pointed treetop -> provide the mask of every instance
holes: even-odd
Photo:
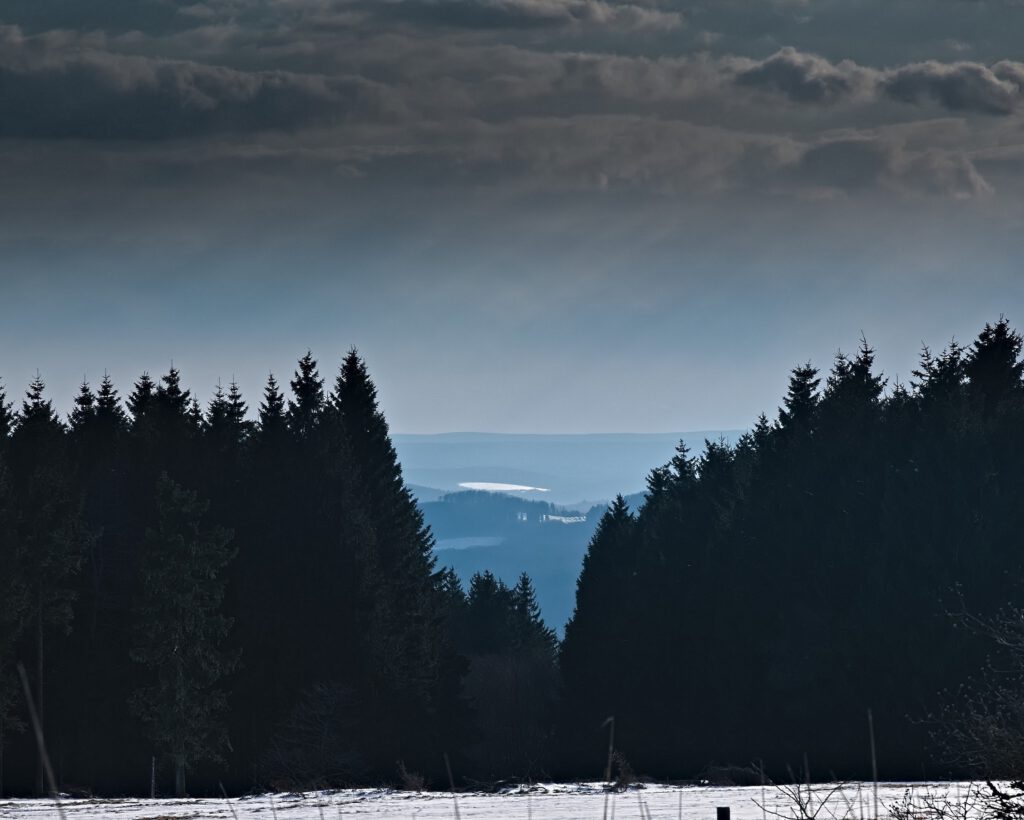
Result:
[[[784,407],[779,409],[779,422],[785,428],[791,428],[795,425],[803,425],[808,423],[812,417],[818,402],[818,389],[820,382],[817,369],[809,361],[805,364],[794,368],[791,374],[787,395],[784,400]]]
[[[689,448],[682,439],[676,447],[675,453],[669,464],[671,480],[678,485],[689,485],[697,480],[697,461],[690,453]]]
[[[629,506],[622,494],[618,494],[608,509],[606,514],[611,516],[612,519],[619,521],[624,521],[633,517],[630,511]]]
[[[228,414],[228,402],[220,382],[218,379],[212,399],[209,403],[205,421],[206,427],[211,430],[219,429],[226,425]]]
[[[118,393],[109,374],[105,373],[96,397],[96,420],[115,430],[121,430],[127,428],[127,416],[121,404]]]
[[[832,369],[827,379],[823,403],[830,406],[835,410],[841,411],[852,408],[877,405],[883,393],[886,381],[881,375],[875,375],[872,371],[874,360],[874,351],[868,344],[863,334],[856,358],[850,359],[840,351],[836,355]]]
[[[914,378],[912,385],[915,391],[924,398],[949,398],[960,394],[964,386],[966,377],[965,360],[965,349],[954,340],[936,357],[927,346],[923,346],[919,367],[911,372]]]
[[[156,392],[156,385],[147,371],[143,373],[134,385],[134,389],[127,399],[127,407],[136,423],[151,410]]]
[[[345,428],[348,432],[352,451],[364,471],[372,469],[379,473],[380,481],[399,491],[402,485],[401,471],[396,452],[391,441],[388,423],[378,404],[377,392],[364,361],[360,358],[356,349],[352,348],[343,360],[331,400],[335,411],[343,418]]]
[[[219,440],[221,447],[239,445],[248,437],[251,424],[245,419],[247,408],[236,382],[231,380],[229,391],[225,393],[219,380],[208,408],[205,423],[205,431]]]
[[[13,403],[7,401],[6,393],[2,382],[0,382],[0,448],[10,435],[14,428],[16,423],[16,416],[12,409]]]
[[[752,433],[755,443],[759,449],[767,445],[772,433],[773,428],[766,414],[762,412],[759,416]]]
[[[243,397],[240,388],[233,377],[229,387],[227,398],[227,407],[228,417],[233,425],[240,427],[245,424],[248,407]]]
[[[557,638],[554,631],[546,626],[541,615],[541,611],[532,582],[528,574],[523,571],[512,591],[512,636],[513,646],[519,649],[534,650],[549,652],[553,656],[557,648]]]
[[[74,400],[74,407],[69,416],[69,422],[72,430],[79,430],[90,423],[95,417],[97,412],[96,399],[87,380],[83,379],[79,391]]]
[[[189,398],[186,411],[186,417],[193,431],[201,431],[204,422],[202,409],[197,398],[193,397]]]
[[[995,324],[987,323],[972,345],[967,357],[965,372],[969,385],[970,393],[985,404],[986,411],[990,411],[1000,402],[1010,397],[1020,395],[1023,387],[1024,364],[1021,360],[1022,337],[1010,327],[1009,323],[1002,315]]]
[[[648,503],[664,494],[671,485],[671,472],[667,466],[653,468],[646,479],[646,499],[645,504]]]
[[[38,371],[29,387],[22,405],[21,420],[22,425],[31,424],[39,422],[59,424],[57,415],[50,400],[44,398],[45,383]]]
[[[377,391],[375,385],[370,377],[365,363],[359,355],[357,349],[353,346],[344,358],[336,381],[335,388],[332,398],[336,405],[348,402],[350,404],[358,403],[362,407],[353,409],[360,409],[364,412],[376,413],[378,409],[377,402]]]
[[[886,379],[880,374],[876,376],[872,372],[875,359],[875,351],[867,342],[866,337],[862,334],[857,355],[851,365],[851,375],[867,396],[875,400],[880,399],[886,384]]]
[[[602,515],[595,532],[595,539],[602,533],[606,534],[629,527],[636,521],[636,517],[631,511],[624,497],[620,493]]]
[[[277,434],[285,429],[286,421],[285,399],[279,388],[276,378],[270,373],[264,390],[263,399],[259,407],[259,418],[258,422],[260,431],[264,437]]]
[[[182,389],[180,371],[172,365],[168,373],[161,378],[161,382],[155,391],[160,405],[172,415],[177,416],[195,415],[192,406],[192,397],[190,391]]]
[[[323,380],[319,375],[316,361],[312,356],[311,351],[307,351],[306,355],[299,360],[298,367],[290,384],[294,399],[289,402],[287,416],[288,426],[294,434],[300,437],[306,437],[316,428],[323,410],[324,401]]]

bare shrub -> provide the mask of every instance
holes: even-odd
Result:
[[[403,760],[398,760],[397,765],[400,787],[404,791],[424,791],[426,787],[426,781],[423,775],[416,772],[410,772],[406,767]]]
[[[360,754],[352,743],[357,705],[349,688],[337,683],[322,683],[306,688],[289,716],[280,726],[263,761],[262,768],[265,779],[276,787],[296,790],[342,786],[357,780],[364,769]]]

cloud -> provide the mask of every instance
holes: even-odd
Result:
[[[933,60],[884,69],[862,66],[848,60],[833,63],[818,55],[800,52],[787,46],[760,62],[739,58],[731,61],[735,68],[735,83],[740,86],[778,94],[795,103],[831,105],[841,102],[867,102],[885,99],[912,104],[935,103],[950,111],[962,111],[993,115],[1006,115],[1016,112],[1024,98],[1024,63],[1001,61],[990,66],[974,62],[961,61],[946,63]]]
[[[355,76],[304,75],[278,70],[247,72],[231,68],[188,61],[119,54],[102,49],[102,41],[65,32],[26,36],[17,26],[0,26],[0,132],[0,136],[58,138],[172,138],[228,131],[292,129],[318,121],[385,112],[394,102],[384,86]]]
[[[622,32],[651,31],[669,31],[683,26],[683,15],[676,11],[664,11],[646,6],[615,0],[372,0],[359,6],[370,15],[404,24],[442,26],[474,30],[575,28],[582,29],[603,29]]]
[[[1024,80],[1024,64],[930,61],[880,68],[787,47],[759,59],[736,54],[662,53],[667,37],[618,38],[623,31],[663,32],[682,22],[678,5],[656,0],[382,0],[210,0],[181,9],[190,29],[169,33],[54,30],[29,33],[15,25],[0,26],[0,139],[91,140],[138,162],[139,178],[172,179],[178,168],[196,168],[228,185],[232,173],[322,176],[337,185],[474,186],[531,190],[640,190],[680,196],[747,192],[775,195],[880,191],[962,197],[986,196],[997,187],[974,161],[975,151],[997,142],[993,124],[1018,111]],[[958,131],[898,133],[890,126],[937,116],[931,107],[952,111],[969,124]],[[125,140],[167,144],[149,153],[123,146]],[[999,174],[1011,172],[1018,159],[1002,159]],[[1015,145],[1020,137],[1004,133],[1001,144]],[[608,43],[631,43],[619,52]]]
[[[863,68],[848,60],[835,64],[817,55],[801,53],[790,47],[785,47],[763,61],[737,61],[736,83],[742,87],[775,92],[795,102],[829,104],[870,95],[875,78],[873,72]]]
[[[890,98],[904,102],[917,103],[924,101],[934,101],[950,111],[971,111],[993,115],[1006,115],[1014,112],[1020,104],[1024,85],[1024,64],[1007,61],[1000,62],[991,67],[970,62],[941,63],[934,60],[900,67],[887,72],[880,82],[883,92]]]

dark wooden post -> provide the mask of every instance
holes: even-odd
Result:
[[[716,820],[730,820],[731,814],[730,807],[716,807]]]

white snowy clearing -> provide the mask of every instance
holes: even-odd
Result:
[[[226,799],[69,799],[62,802],[63,814],[70,820],[113,818],[117,820],[237,819],[258,818],[265,820],[335,820],[340,817],[397,818],[404,820],[556,820],[597,820],[604,816],[606,798],[608,802],[608,820],[679,820],[715,820],[717,806],[730,806],[733,820],[776,820],[799,817],[794,801],[775,787],[720,787],[647,785],[607,796],[599,783],[584,784],[541,784],[494,793],[459,793],[456,800],[448,793],[362,789]],[[873,786],[869,783],[811,785],[812,812],[824,820],[864,820],[875,816]],[[956,799],[968,791],[967,783],[883,783],[878,786],[879,818],[889,817],[888,806],[902,800],[909,788],[917,799]],[[60,815],[52,802],[39,800],[0,800],[0,818],[24,818],[28,820],[59,820]]]
[[[551,491],[547,488],[535,487],[531,486],[494,482],[460,482],[458,486],[465,489],[504,493],[519,492],[541,492],[546,493]]]

